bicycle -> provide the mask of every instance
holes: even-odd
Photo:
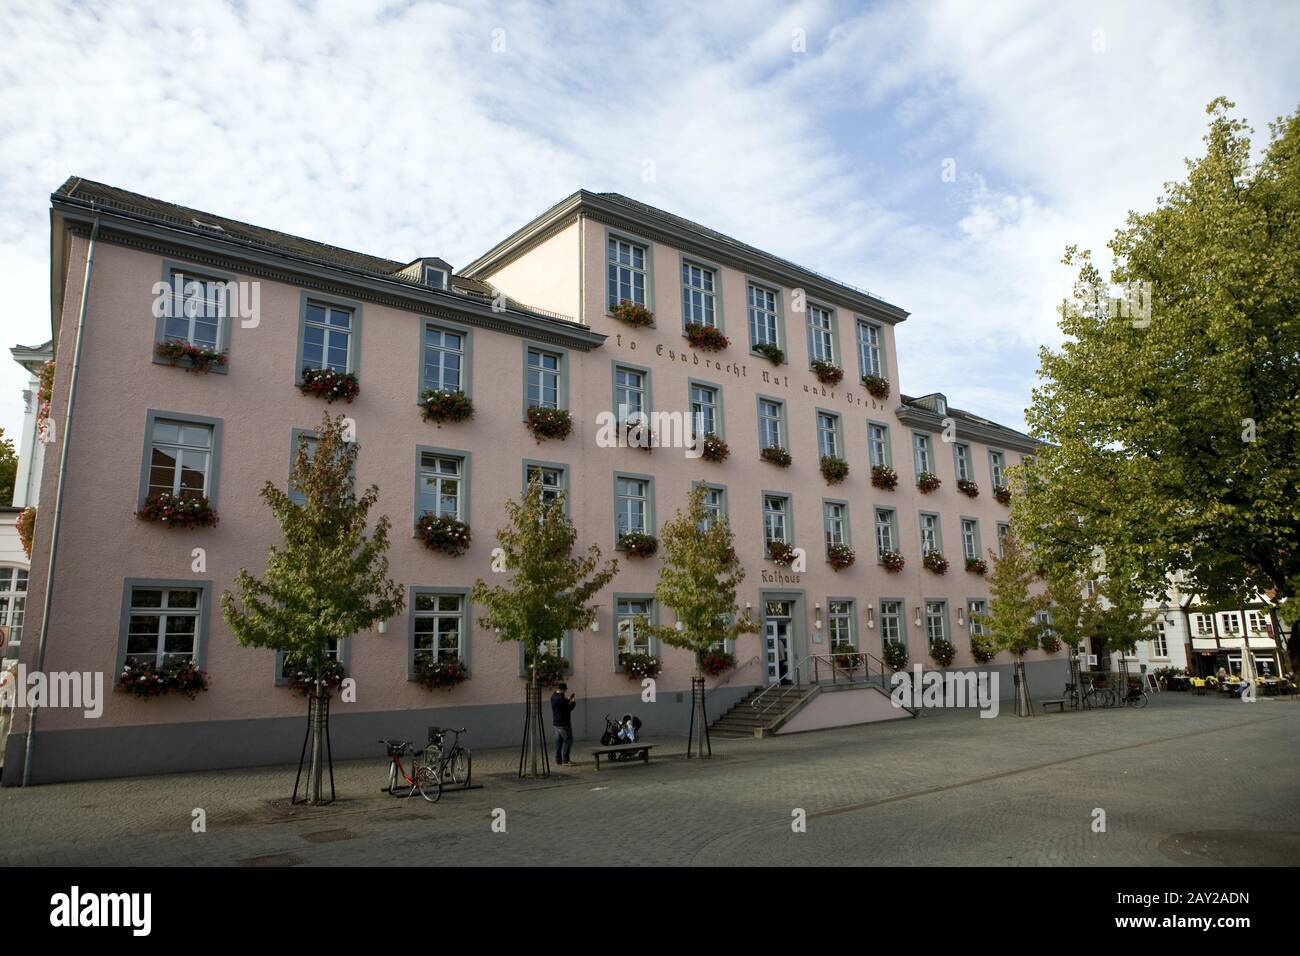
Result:
[[[1139,686],[1137,687],[1130,687],[1128,691],[1121,699],[1121,704],[1134,707],[1138,709],[1145,707],[1149,699],[1149,693],[1143,688]]]
[[[393,796],[399,796],[399,777],[408,787],[405,795],[408,799],[418,790],[427,802],[436,803],[441,797],[441,775],[428,759],[429,753],[427,748],[423,755],[424,761],[418,762],[410,741],[380,739],[380,743],[385,745],[390,759],[386,792]],[[402,763],[402,758],[411,755],[411,773],[408,774]]]
[[[447,777],[458,787],[465,788],[470,785],[472,769],[472,755],[469,749],[459,743],[459,737],[466,729],[429,727],[426,753],[431,757],[430,764],[434,768],[440,787],[444,784]],[[446,745],[446,734],[454,735],[449,746]]]
[[[1109,687],[1097,686],[1091,682],[1086,682],[1082,699],[1083,706],[1088,709],[1099,708],[1105,708],[1114,706],[1114,693]]]

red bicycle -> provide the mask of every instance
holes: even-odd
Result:
[[[386,747],[390,762],[388,770],[388,785],[383,791],[400,797],[404,782],[406,791],[404,795],[409,799],[417,790],[427,802],[436,803],[440,798],[442,790],[441,777],[436,767],[430,763],[428,750],[418,755],[414,752],[410,740],[379,740]],[[411,754],[411,773],[407,772],[402,761],[407,754]]]

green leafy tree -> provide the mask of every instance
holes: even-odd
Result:
[[[1036,556],[1018,542],[1013,534],[1007,534],[1002,540],[1002,552],[1000,556],[990,549],[992,565],[989,575],[990,597],[988,613],[975,618],[987,627],[991,641],[998,649],[1009,651],[1014,657],[1017,714],[1028,715],[1031,711],[1025,674],[1023,655],[1038,647],[1043,628],[1037,614],[1047,608],[1047,594],[1036,593],[1037,573]]]
[[[1076,654],[1084,643],[1094,633],[1093,622],[1099,608],[1096,593],[1087,595],[1087,586],[1090,576],[1066,565],[1050,569],[1047,592],[1052,620],[1052,629],[1055,635]]]
[[[551,641],[558,645],[566,631],[578,632],[592,624],[597,609],[591,599],[614,579],[618,571],[618,560],[602,563],[601,549],[594,542],[583,555],[573,555],[578,533],[565,511],[563,494],[546,499],[539,479],[533,478],[519,500],[510,499],[504,503],[508,524],[495,533],[500,551],[494,559],[494,568],[511,574],[505,584],[491,586],[481,579],[475,582],[470,599],[487,609],[479,624],[496,631],[499,641],[521,643],[532,668],[530,682],[534,706],[526,715],[525,748],[530,754],[531,775],[537,776],[545,762],[546,743],[542,734],[536,663],[540,646]]]
[[[1158,612],[1146,609],[1144,594],[1127,579],[1110,577],[1101,584],[1100,591],[1104,601],[1100,602],[1088,622],[1092,635],[1101,639],[1107,653],[1121,653],[1121,659],[1135,654],[1138,641],[1149,638],[1151,626]]]
[[[308,801],[318,805],[321,801],[327,690],[322,679],[329,645],[400,613],[405,605],[402,586],[388,578],[389,518],[379,516],[369,537],[366,533],[369,513],[378,500],[378,488],[372,484],[360,497],[355,494],[353,475],[359,448],[346,438],[345,417],[332,418],[326,412],[313,451],[304,437],[300,438],[288,486],[299,498],[267,481],[260,494],[281,526],[282,545],[270,547],[264,576],[259,578],[242,568],[237,575],[234,593],[225,590],[221,600],[224,620],[243,645],[282,651],[287,663],[316,671],[311,726],[311,761],[308,783]]]
[[[11,505],[14,496],[18,463],[18,456],[12,440],[4,437],[4,430],[0,427],[0,504]]]
[[[1026,416],[1035,434],[1049,443],[1019,475],[1016,531],[1039,550],[1046,565],[1084,567],[1097,548],[1106,554],[1108,576],[1151,596],[1162,593],[1170,572],[1185,571],[1190,588],[1213,601],[1246,599],[1259,590],[1292,599],[1300,582],[1300,162],[1300,113],[1276,122],[1262,162],[1252,167],[1247,126],[1228,114],[1233,104],[1219,98],[1211,103],[1205,156],[1189,162],[1186,180],[1168,184],[1154,211],[1131,214],[1109,245],[1114,259],[1111,282],[1138,294],[1130,308],[1114,308],[1100,271],[1086,253],[1070,247],[1064,261],[1079,268],[1072,301],[1062,311],[1063,347],[1041,351],[1040,385]]]

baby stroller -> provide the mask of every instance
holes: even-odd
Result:
[[[616,721],[605,715],[606,728],[601,738],[601,746],[613,746],[621,744],[634,743],[639,740],[642,723],[639,717],[632,714],[625,714],[620,721]],[[629,754],[612,754],[609,759],[621,759]]]

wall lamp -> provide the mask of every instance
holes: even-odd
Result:
[[[874,609],[873,605],[871,603],[867,603],[866,608],[866,625],[869,629],[874,628],[875,624]]]

